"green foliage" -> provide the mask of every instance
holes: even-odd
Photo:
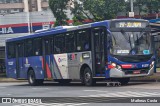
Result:
[[[145,0],[145,2],[143,2],[146,6],[146,8],[148,13],[158,13],[160,10],[159,11],[160,5],[160,1],[158,0]]]
[[[49,0],[49,5],[53,13],[55,18],[56,18],[55,26],[66,25],[67,25],[67,22],[66,22],[68,19],[66,13],[65,9],[66,11],[67,9],[67,7],[68,1],[71,1],[69,0]]]
[[[76,16],[74,16],[73,19],[73,25],[75,25],[75,26],[83,24],[79,19],[78,20]]]
[[[135,6],[139,8],[139,14],[140,16],[142,12],[146,14],[157,13],[160,11],[159,6],[160,8],[160,1],[158,0],[137,0],[134,2],[134,6]],[[126,10],[129,11],[130,11],[130,2],[126,2]]]
[[[117,13],[122,11],[126,11],[128,13],[130,10],[130,0],[78,0],[81,2],[79,2],[76,0],[74,0],[73,3],[74,3],[74,7],[70,8],[72,14],[74,15],[73,20],[74,21],[73,25],[78,25],[82,24],[85,19],[89,19],[95,21],[99,21],[103,20],[116,18]],[[67,7],[68,3],[70,0],[49,0],[49,5],[56,19],[56,21],[55,26],[60,25],[67,25],[67,22],[68,18],[66,14]],[[160,11],[159,6],[160,8],[160,4],[159,0],[134,0],[134,7],[139,7],[140,12],[139,13],[140,16],[141,12],[148,14],[151,13],[157,13]]]
[[[72,12],[75,16],[79,16],[77,15],[80,14],[81,18],[82,16],[88,19],[93,19],[95,21],[99,21],[109,19],[115,18],[118,12],[119,12],[125,9],[125,1],[123,0],[80,0],[81,3],[76,2],[76,1],[74,2],[75,6],[75,7],[72,11]]]

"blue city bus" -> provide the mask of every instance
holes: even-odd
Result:
[[[129,19],[116,19],[108,20],[86,24],[78,26],[68,26],[58,27],[50,30],[42,31],[29,35],[21,37],[14,38],[6,40],[6,73],[8,77],[18,79],[28,79],[29,85],[36,85],[43,84],[43,80],[53,80],[62,84],[70,83],[73,80],[80,80],[84,85],[89,86],[94,85],[96,81],[105,80],[114,80],[119,81],[121,85],[125,85],[129,82],[131,77],[136,77],[153,75],[154,71],[155,57],[153,51],[151,36],[151,29],[148,21],[141,19]]]

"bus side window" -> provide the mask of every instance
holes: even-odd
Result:
[[[23,57],[24,55],[24,43],[20,42],[22,43],[19,43],[17,44],[18,48],[18,57]]]
[[[64,53],[66,51],[65,44],[65,38],[63,34],[58,34],[60,35],[56,35],[54,41],[54,52],[57,53]]]
[[[34,51],[34,55],[37,56],[42,55],[42,39],[40,38],[35,38],[33,41]]]
[[[85,30],[78,31],[77,34],[77,50],[80,51],[87,51],[91,49],[91,45],[90,47],[91,43],[90,38],[90,30],[89,29],[85,29]]]
[[[13,43],[7,43],[7,50],[8,48],[7,53],[8,56],[6,57],[11,58],[15,58],[15,47]]]
[[[52,42],[53,44],[53,38],[51,37],[47,38],[45,40],[45,54],[48,55],[52,53],[52,49],[51,49],[53,46]]]
[[[31,39],[29,41],[28,39],[25,43],[25,55],[26,57],[33,56],[33,43]]]
[[[75,50],[75,37],[73,32],[69,32],[71,33],[66,33],[65,36],[65,43],[67,50],[65,50],[69,53],[70,52],[74,52]]]

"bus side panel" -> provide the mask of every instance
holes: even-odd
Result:
[[[22,57],[18,58],[19,63],[18,61],[19,65],[18,63],[19,70],[16,71],[19,71],[19,78],[26,78],[26,73],[24,69],[23,59],[25,58]]]
[[[51,67],[52,71],[52,74],[54,79],[69,79],[68,70],[68,60],[67,62],[68,58],[68,57],[66,53],[62,54],[57,54],[53,55],[53,59],[51,60],[54,60],[50,63],[52,64],[51,66],[52,68]]]
[[[47,55],[45,59],[46,59],[47,75],[48,79],[50,75],[48,74],[51,74],[51,77],[54,79],[80,79],[80,70],[83,64],[87,64],[90,68],[92,70],[91,53],[90,51],[85,51],[87,52],[71,53],[65,54],[67,53],[62,54],[48,55]],[[86,58],[81,57],[85,54],[89,54],[90,57]]]
[[[44,79],[44,70],[42,64],[42,56],[34,56],[32,57],[25,57],[24,60],[24,69],[26,74],[24,75],[26,75],[25,78],[27,78],[27,74],[29,67],[33,68],[34,71],[36,76],[36,79]]]
[[[93,74],[92,66],[92,62],[91,53],[90,51],[84,51],[86,52],[82,52],[70,53],[68,55],[68,68],[69,78],[72,79],[80,79],[80,70],[83,64],[84,66],[84,64],[88,65],[88,66],[91,70]]]
[[[7,59],[6,62],[6,74],[8,78],[16,78],[17,77],[16,74],[16,59],[15,58],[13,59]]]

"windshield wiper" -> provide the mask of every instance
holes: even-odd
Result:
[[[132,48],[132,47],[130,35],[125,34],[127,33],[122,29],[121,28],[121,32],[123,36],[129,44],[131,49],[130,52],[131,54],[132,50],[134,50],[134,48]],[[129,39],[127,39],[127,37],[128,35]]]
[[[130,36],[126,34],[126,32],[122,29],[121,28],[121,32],[123,36],[130,45],[132,51],[131,39],[130,41]],[[127,36],[129,36],[129,39],[127,39]]]
[[[121,28],[121,32],[123,36],[128,43],[129,43],[131,42],[127,39],[127,35],[126,32],[122,29]]]
[[[143,31],[146,29],[144,28],[140,31],[140,35],[139,40],[141,38],[144,33],[147,33]]]

